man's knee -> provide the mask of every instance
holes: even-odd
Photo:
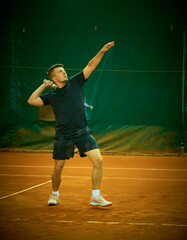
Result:
[[[54,173],[57,175],[61,175],[65,162],[60,160],[58,162],[56,159],[54,167]]]
[[[96,169],[101,169],[103,166],[103,159],[101,155],[97,156],[93,161],[94,167],[98,168]]]

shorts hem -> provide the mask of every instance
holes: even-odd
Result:
[[[82,153],[79,153],[80,157],[85,157],[88,156],[84,153],[87,152],[88,152],[95,149],[99,149],[99,147],[94,147]]]
[[[53,157],[53,160],[58,160],[56,161],[65,160],[70,160],[68,159],[72,158],[74,157],[64,158],[58,158],[58,159]]]

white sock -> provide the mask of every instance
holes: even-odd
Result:
[[[100,194],[100,190],[92,190],[92,197],[98,197]]]
[[[53,191],[53,194],[56,194],[59,198],[59,191]]]

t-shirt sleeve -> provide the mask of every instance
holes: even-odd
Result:
[[[46,95],[41,95],[40,97],[44,104],[45,105],[49,105],[50,104],[48,98],[48,94],[44,94]]]
[[[83,84],[88,80],[86,79],[85,78],[83,72],[84,71],[82,71],[78,73],[71,78],[71,81],[76,81],[82,88]]]

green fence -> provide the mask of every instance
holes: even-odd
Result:
[[[114,40],[116,45],[104,56],[101,62],[84,87],[84,93],[88,104],[93,105],[93,110],[86,110],[89,124],[95,136],[102,151],[125,153],[167,153],[178,154],[181,150],[181,136],[184,135],[184,150],[187,151],[187,131],[186,124],[182,125],[182,95],[183,47],[183,36],[185,28],[185,13],[180,1],[158,1],[154,3],[147,1],[95,1],[91,2],[66,0],[62,1],[45,1],[32,1],[28,3],[16,1],[10,5],[6,0],[2,14],[0,41],[1,58],[0,62],[1,80],[0,98],[2,106],[0,124],[1,135],[0,139],[1,149],[14,148],[34,150],[52,150],[55,122],[42,121],[38,119],[38,108],[27,104],[27,100],[33,91],[41,84],[43,79],[47,77],[46,72],[48,67],[56,63],[63,63],[69,76],[71,76],[84,68],[88,62],[102,47],[105,43]],[[185,103],[184,114],[186,123],[187,113],[187,99],[185,94]],[[186,94],[187,85],[185,80],[185,92]]]

